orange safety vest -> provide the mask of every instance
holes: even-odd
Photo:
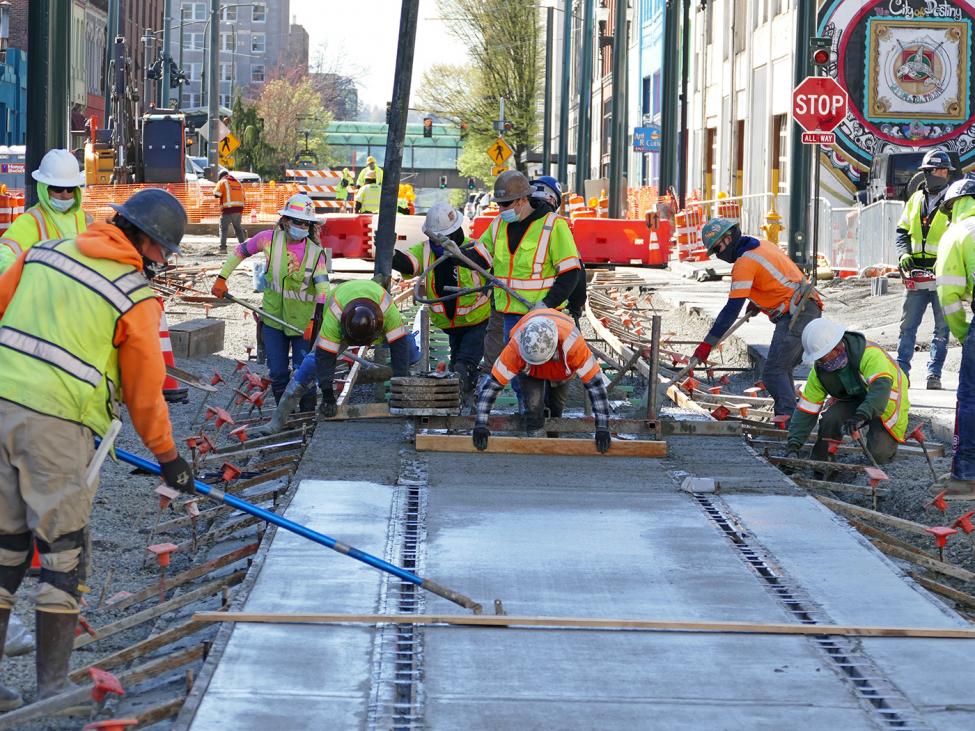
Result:
[[[232,176],[228,176],[219,181],[214,192],[220,196],[222,210],[233,209],[243,209],[245,201],[245,197],[242,184]]]
[[[601,370],[594,356],[571,317],[553,309],[545,308],[532,311],[524,316],[512,330],[507,344],[493,366],[492,375],[503,387],[521,372],[538,379],[562,383],[578,373],[584,384],[601,375]],[[520,353],[517,343],[517,335],[530,320],[540,316],[549,317],[554,320],[558,330],[558,338],[557,357],[541,365],[530,365],[525,362]]]
[[[798,303],[802,296],[805,279],[798,267],[777,245],[761,239],[759,246],[742,254],[733,264],[730,299],[748,298],[774,320],[790,312]],[[815,292],[809,297],[821,305],[821,298]]]

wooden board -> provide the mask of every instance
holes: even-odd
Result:
[[[568,456],[642,457],[652,458],[667,457],[667,444],[661,441],[631,441],[613,440],[610,450],[604,456],[598,452],[592,439],[498,437],[492,436],[484,453],[497,454],[526,454]],[[470,436],[461,435],[416,434],[416,451],[477,453]]]
[[[236,612],[198,612],[191,618],[196,622],[238,622],[284,624],[430,624],[472,626],[534,628],[581,628],[592,629],[735,633],[789,635],[834,635],[876,637],[910,637],[975,639],[975,629],[807,624],[735,622],[731,621],[674,621],[670,620],[490,615],[379,614],[267,614]]]
[[[900,518],[866,508],[853,505],[839,500],[817,495],[816,499],[828,507],[836,511],[866,519],[874,520],[917,535],[923,536],[928,540],[933,540],[930,534],[926,532],[927,526],[916,522]]]

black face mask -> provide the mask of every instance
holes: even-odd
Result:
[[[928,192],[937,193],[946,188],[949,182],[947,178],[934,175],[932,173],[925,171],[924,176],[925,187]]]
[[[733,263],[737,260],[738,241],[733,240],[729,245],[725,247],[723,251],[717,253],[716,256],[723,261],[729,263]]]
[[[143,273],[147,280],[151,281],[158,273],[157,267],[163,266],[147,258],[143,254],[142,258],[143,268]]]
[[[529,198],[529,202],[533,209],[537,211],[541,211],[547,214],[556,212],[555,208],[549,201],[539,198]]]
[[[448,235],[449,239],[459,246],[463,244],[465,239],[465,235],[462,228],[458,228],[457,230]]]

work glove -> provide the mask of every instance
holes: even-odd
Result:
[[[194,494],[194,477],[191,466],[181,457],[177,455],[175,459],[160,464],[163,479],[168,486],[186,494]]]
[[[597,429],[595,432],[595,442],[596,448],[599,453],[604,454],[609,451],[611,443],[610,431],[607,429]]]
[[[489,437],[490,437],[490,430],[484,426],[475,426],[472,437],[474,447],[479,451],[483,451],[487,449]]]
[[[334,418],[337,414],[337,404],[333,389],[329,388],[322,391],[322,401],[319,408],[320,415],[324,418]]]
[[[435,241],[431,237],[430,242],[430,248],[435,258],[441,257],[445,252],[445,250],[443,246]]]
[[[914,266],[914,260],[912,254],[908,253],[900,255],[899,262],[899,268],[904,271],[910,271]]]
[[[694,351],[692,357],[695,358],[702,363],[706,362],[712,349],[711,345],[705,342],[701,342]]]
[[[745,314],[749,317],[754,317],[762,312],[761,308],[753,302],[749,301],[747,305]]]
[[[851,436],[866,426],[869,420],[857,414],[856,416],[845,421],[842,428],[843,432]]]
[[[211,289],[211,293],[214,297],[223,298],[229,291],[226,281],[222,276],[218,276]]]

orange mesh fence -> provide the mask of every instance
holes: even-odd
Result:
[[[83,207],[97,222],[109,218],[114,214],[109,204],[122,204],[137,191],[149,188],[163,189],[174,195],[184,206],[190,223],[218,223],[220,216],[219,199],[213,196],[213,183],[206,181],[176,184],[89,185],[83,189]],[[261,183],[245,185],[245,209],[243,215],[246,222],[275,222],[278,218],[277,211],[283,208],[287,199],[298,190],[294,184]]]
[[[656,212],[656,207],[658,200],[658,190],[656,186],[648,186],[650,187],[632,188],[628,189],[627,194],[627,218],[632,219],[644,219],[648,211]]]

